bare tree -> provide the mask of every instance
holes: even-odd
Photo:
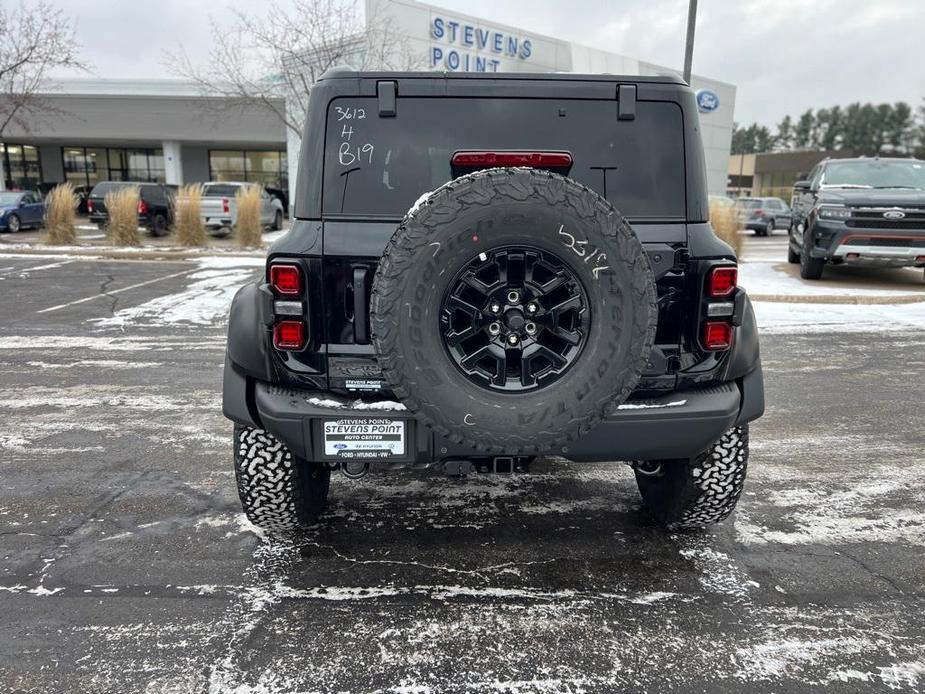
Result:
[[[226,108],[257,106],[271,112],[296,136],[300,136],[309,95],[313,84],[324,71],[333,66],[348,65],[356,69],[415,69],[416,62],[387,17],[362,17],[358,0],[295,0],[288,9],[274,2],[257,15],[229,8],[231,21],[226,25],[210,20],[214,44],[204,64],[196,64],[182,47],[166,55],[165,64],[172,73],[195,83],[204,96],[220,97]],[[215,102],[210,102],[210,109],[219,105]]]
[[[28,133],[36,119],[61,112],[40,94],[48,90],[48,74],[55,69],[87,69],[79,59],[73,21],[61,10],[52,7],[43,0],[31,5],[24,1],[11,10],[0,5],[0,95],[0,138],[12,124]]]

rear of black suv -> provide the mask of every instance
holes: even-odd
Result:
[[[324,507],[332,468],[354,475],[373,467],[436,466],[450,472],[525,467],[535,455],[551,454],[578,461],[632,461],[643,497],[655,516],[672,526],[698,526],[723,519],[741,494],[747,458],[747,423],[763,414],[764,400],[755,318],[745,292],[737,286],[735,253],[714,235],[709,224],[703,157],[694,95],[684,83],[667,77],[386,74],[330,71],[314,87],[309,105],[291,231],[271,247],[264,280],[241,289],[232,305],[224,383],[223,412],[235,422],[235,458],[239,491],[250,520],[274,531],[312,522]]]

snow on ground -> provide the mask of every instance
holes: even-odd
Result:
[[[200,269],[188,276],[189,283],[185,289],[177,293],[158,296],[141,304],[116,311],[112,316],[92,320],[98,327],[115,327],[123,329],[129,326],[165,326],[181,324],[208,325],[223,321],[227,316],[233,296],[242,285],[255,276],[255,267],[263,265],[263,258],[227,258],[207,258],[196,261]]]
[[[901,304],[852,304],[769,302],[757,301],[753,303],[760,331],[764,333],[883,332],[907,331],[925,328],[925,301]]]
[[[889,289],[854,287],[828,282],[824,279],[820,281],[810,281],[791,276],[781,268],[788,267],[781,263],[745,261],[739,265],[739,285],[746,289],[751,295],[778,296],[835,297],[883,297],[908,296],[917,293],[921,294],[921,299],[925,302],[925,282],[920,288],[898,289]]]

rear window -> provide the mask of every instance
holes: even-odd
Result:
[[[119,190],[136,184],[124,182],[101,182],[94,186],[90,194],[93,197],[104,197],[107,193]]]
[[[760,200],[752,199],[746,200],[740,200],[736,202],[737,206],[743,209],[758,209],[762,206],[762,202]]]
[[[684,218],[685,212],[683,125],[680,107],[668,102],[638,102],[635,121],[617,121],[617,101],[521,99],[399,98],[396,118],[379,118],[377,100],[373,98],[335,99],[329,104],[326,133],[323,191],[323,214],[401,217],[422,194],[437,188],[452,178],[450,159],[456,150],[518,150],[569,151],[575,160],[569,175],[607,198],[621,213],[634,218]]]
[[[202,195],[206,197],[234,197],[241,187],[236,185],[222,184],[212,184],[204,186]]]

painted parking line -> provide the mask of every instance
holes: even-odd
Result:
[[[158,282],[190,274],[199,270],[199,267],[159,277],[149,280],[131,285],[104,293],[100,293],[62,304],[39,310],[38,313],[44,313],[53,312],[68,307],[84,303],[104,297],[109,297],[112,295],[149,285]]]

